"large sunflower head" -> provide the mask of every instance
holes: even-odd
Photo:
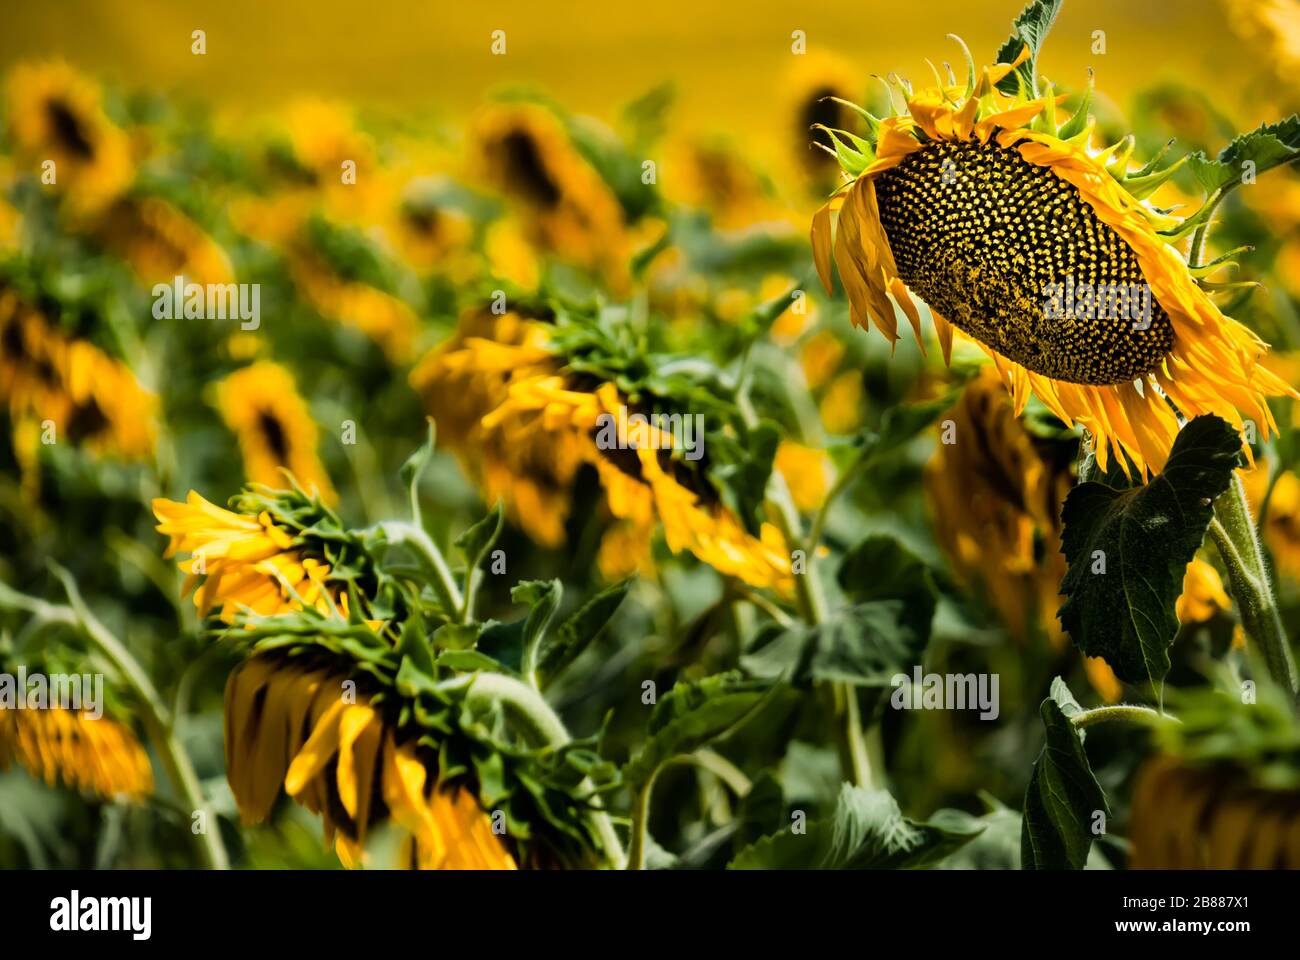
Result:
[[[1277,428],[1264,398],[1295,391],[1258,363],[1266,347],[1250,330],[1222,314],[1173,248],[1180,223],[1141,200],[1172,168],[1129,177],[1127,149],[1092,150],[1086,99],[1068,119],[1057,109],[1064,102],[1020,67],[1031,55],[1027,44],[1015,62],[998,64],[977,75],[971,63],[965,85],[937,78],[936,87],[915,91],[903,81],[895,83],[903,111],[881,120],[861,110],[871,132],[866,138],[835,130],[835,153],[850,181],[816,214],[812,230],[813,254],[823,282],[830,290],[832,258],[848,296],[855,325],[873,324],[892,340],[898,340],[896,307],[905,315],[920,343],[921,315],[913,295],[927,304],[946,360],[956,332],[971,339],[991,357],[1019,412],[1032,392],[1063,421],[1087,428],[1103,470],[1113,452],[1125,471],[1148,472],[1162,467],[1182,418],[1212,412],[1240,428],[1248,417],[1266,434]]]
[[[54,184],[81,212],[98,209],[129,186],[134,174],[128,136],[104,114],[98,87],[63,62],[22,64],[13,69],[7,84],[7,111],[10,132],[19,153],[27,160],[37,164],[54,161]]]

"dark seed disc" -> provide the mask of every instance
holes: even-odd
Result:
[[[1153,370],[1173,345],[1171,320],[1150,292],[1134,252],[1112,228],[1101,221],[1076,187],[1043,166],[1026,161],[1017,150],[992,143],[934,141],[875,179],[881,221],[903,281],[951,324],[1029,370],[1059,381],[1106,386],[1131,381]]]

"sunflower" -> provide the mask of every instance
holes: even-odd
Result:
[[[1183,417],[1212,412],[1240,428],[1245,415],[1267,432],[1277,428],[1264,397],[1295,394],[1295,390],[1258,363],[1267,346],[1245,327],[1224,315],[1199,286],[1161,229],[1177,223],[1134,198],[1109,168],[1117,151],[1092,152],[1085,145],[1092,131],[1083,111],[1058,129],[1055,96],[1004,95],[997,86],[1030,53],[1027,45],[1017,63],[986,68],[977,86],[973,66],[965,89],[952,83],[914,93],[904,86],[907,113],[871,122],[875,142],[838,132],[841,159],[852,179],[815,215],[812,230],[813,255],[822,281],[830,289],[833,256],[857,326],[873,323],[890,341],[898,341],[895,302],[921,342],[921,317],[911,294],[927,302],[945,359],[949,359],[955,330],[971,338],[991,357],[1019,412],[1032,393],[1066,424],[1080,424],[1089,431],[1102,470],[1117,450],[1121,467],[1145,473],[1161,469]],[[1119,294],[1097,311],[1091,291],[1124,291],[1124,297],[1149,294],[1147,312],[1134,321]],[[1086,303],[1060,293],[1078,284],[1090,291]]]
[[[129,196],[116,199],[95,222],[92,231],[106,249],[125,261],[145,285],[172,281],[177,275],[199,284],[225,284],[233,281],[233,272],[226,254],[201,228],[182,212],[161,198]]]
[[[1171,756],[1160,756],[1150,761],[1138,774],[1133,793],[1130,832],[1132,846],[1131,867],[1137,869],[1257,869],[1300,868],[1300,791],[1265,789],[1244,783],[1239,771],[1192,764]]]
[[[398,735],[380,703],[359,697],[350,703],[343,684],[347,677],[326,667],[310,668],[300,659],[261,654],[245,660],[230,674],[225,693],[225,741],[227,776],[243,821],[249,825],[266,819],[281,789],[323,820],[327,841],[333,841],[341,860],[350,867],[362,863],[367,834],[376,824],[389,819],[405,832],[401,864],[422,869],[515,869],[515,859],[492,828],[492,821],[462,777],[444,783],[437,774],[438,753]]]
[[[612,282],[623,279],[623,261],[626,248],[623,211],[616,197],[596,170],[573,144],[559,119],[551,111],[534,104],[516,103],[495,105],[481,116],[474,135],[474,169],[482,171],[489,184],[506,197],[520,214],[534,245],[561,258],[606,275]]]
[[[795,144],[806,144],[811,130],[813,141],[833,150],[834,140],[824,130],[850,128],[855,120],[846,104],[860,96],[859,81],[850,64],[841,55],[825,52],[809,52],[794,58],[782,87],[785,92],[785,114],[791,118],[790,128]],[[809,144],[800,147],[796,161],[811,185],[823,190],[838,179],[839,167],[832,155]]]
[[[359,330],[378,345],[393,363],[408,363],[413,356],[420,323],[413,309],[403,300],[369,284],[339,276],[322,258],[296,240],[290,246],[289,271],[299,295],[322,316]]]
[[[827,452],[789,440],[782,440],[778,446],[774,463],[776,469],[785,479],[796,507],[804,513],[814,510],[824,501],[828,488],[831,463]]]
[[[140,799],[152,793],[153,783],[150,762],[142,746],[128,727],[107,717],[94,717],[83,712],[58,708],[24,710],[0,708],[0,770],[6,770],[15,760],[35,777],[52,786],[59,781],[71,788],[109,798],[122,795]]]
[[[1183,626],[1194,625],[1212,620],[1219,612],[1231,610],[1231,601],[1224,588],[1221,578],[1213,566],[1199,558],[1194,558],[1185,571],[1183,590],[1176,602],[1176,615]]]
[[[96,211],[127,188],[134,174],[128,136],[104,114],[98,87],[63,62],[21,64],[12,70],[7,85],[7,111],[9,130],[18,154],[28,163],[54,162],[55,186],[66,195],[76,212]]]
[[[165,557],[188,551],[192,558],[177,565],[187,576],[184,593],[194,592],[194,602],[202,617],[218,606],[221,620],[231,624],[244,608],[262,617],[298,610],[306,603],[324,614],[347,614],[347,594],[328,581],[332,567],[319,557],[309,555],[306,542],[275,523],[268,511],[255,515],[235,513],[211,503],[192,490],[184,503],[156,497],[151,508],[159,522],[155,529],[170,538]]]
[[[619,449],[601,450],[595,439],[604,415],[618,419],[619,408],[628,404],[612,383],[584,383],[565,374],[562,359],[550,353],[545,325],[507,313],[501,317],[476,312],[463,317],[461,330],[448,342],[432,351],[411,374],[411,384],[420,392],[442,435],[480,482],[489,500],[502,498],[525,531],[547,547],[563,545],[574,484],[583,467],[595,468],[609,513],[624,525],[606,533],[618,539],[605,550],[608,569],[645,566],[648,554],[633,558],[628,549],[643,543],[648,553],[651,528],[661,522],[670,551],[687,550],[724,574],[734,575],[753,586],[787,589],[792,585],[789,553],[778,530],[765,523],[756,539],[709,489],[685,486],[668,454],[672,444],[651,425],[620,424]]]
[[[225,423],[238,439],[248,480],[272,487],[284,487],[286,469],[307,492],[317,491],[327,502],[336,498],[327,473],[317,454],[317,428],[303,399],[297,392],[292,375],[284,367],[269,361],[261,361],[232,373],[216,385],[216,402]]]
[[[940,443],[924,472],[924,487],[938,542],[953,564],[954,572],[967,586],[977,584],[1013,637],[1024,643],[1035,625],[1046,630],[1056,647],[1064,643],[1056,613],[1059,585],[1065,573],[1065,560],[1060,551],[1060,508],[1073,483],[1069,458],[1028,432],[1017,417],[996,373],[986,367],[964,390],[955,407],[945,416],[952,423],[952,443]]]
[[[139,383],[130,369],[89,342],[68,336],[23,299],[13,287],[0,280],[0,400],[6,403],[19,435],[39,439],[39,424],[49,420],[54,426],[56,439],[65,439],[98,455],[111,454],[130,459],[143,459],[153,454],[157,397]]]

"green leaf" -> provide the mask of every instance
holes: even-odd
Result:
[[[430,461],[436,443],[436,427],[433,418],[427,418],[427,435],[425,443],[410,455],[400,469],[399,474],[401,481],[407,488],[413,512],[418,504],[417,490],[420,477]],[[418,525],[419,521],[417,513],[413,518]]]
[[[796,833],[794,824],[747,847],[729,865],[729,869],[900,869],[925,867],[939,861],[971,841],[983,828],[974,828],[970,822],[958,824],[955,818],[945,823],[917,822],[903,816],[894,798],[886,790],[874,790],[843,784],[834,813],[828,818],[806,822],[805,832]]]
[[[1121,679],[1137,684],[1147,679],[1158,685],[1170,668],[1168,649],[1179,627],[1175,609],[1187,566],[1202,542],[1213,512],[1213,500],[1228,488],[1233,470],[1240,461],[1241,439],[1228,423],[1212,415],[1203,415],[1188,422],[1178,434],[1163,472],[1143,486],[1119,489],[1094,481],[1077,485],[1064,503],[1062,548],[1069,566],[1060,590],[1068,597],[1057,615],[1076,645],[1089,656],[1103,656]]]
[[[687,683],[679,683],[658,702],[651,714],[646,741],[624,768],[624,778],[636,787],[647,782],[663,763],[675,756],[691,752],[724,735],[750,717],[766,700],[773,687],[768,681],[743,678],[738,672],[730,672]]]
[[[854,440],[859,448],[858,458],[864,465],[868,465],[883,456],[893,452],[910,442],[937,420],[939,416],[951,408],[962,392],[958,389],[933,400],[915,403],[900,404],[891,408],[882,416],[878,431],[865,431]]]
[[[1188,167],[1206,190],[1211,193],[1241,180],[1244,171],[1243,166],[1248,160],[1254,164],[1256,175],[1300,157],[1300,116],[1294,114],[1284,120],[1271,124],[1264,124],[1254,130],[1236,137],[1214,159],[1210,159],[1202,150],[1188,156]]]
[[[773,678],[782,676],[799,685],[822,680],[874,687],[888,687],[892,677],[919,663],[930,638],[938,594],[927,566],[894,537],[886,534],[872,534],[848,551],[838,572],[838,580],[847,597],[860,602],[836,609],[818,625],[759,631],[741,661],[744,668],[755,675]]]
[[[498,539],[504,526],[504,512],[502,504],[499,499],[486,515],[463,532],[455,541],[455,546],[460,549],[466,558],[468,565],[467,571],[471,572],[480,566],[484,558]]]
[[[1012,34],[999,49],[995,62],[1002,64],[1012,63],[1020,54],[1025,44],[1030,46],[1030,55],[1027,61],[997,84],[998,89],[1009,96],[1015,96],[1022,81],[1025,88],[1032,94],[1036,94],[1037,60],[1041,47],[1061,8],[1062,0],[1031,0],[1013,22]]]
[[[514,602],[530,604],[531,608],[524,622],[522,637],[522,673],[531,677],[535,672],[540,647],[562,597],[562,586],[558,578],[547,581],[522,581],[512,588],[511,597]]]
[[[633,581],[629,578],[606,588],[591,598],[554,630],[548,632],[539,645],[536,656],[535,668],[539,684],[543,689],[597,637],[614,615],[628,591]]]
[[[1073,725],[1069,719],[1081,709],[1060,677],[1052,683],[1050,696],[1041,703],[1040,710],[1046,732],[1046,742],[1037,760],[1025,795],[1021,836],[1021,861],[1023,869],[1082,869],[1087,861],[1093,837],[1092,824],[1096,812],[1110,813],[1104,793],[1093,774],[1083,747],[1084,733]]]

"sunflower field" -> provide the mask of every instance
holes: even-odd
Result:
[[[1041,869],[1300,868],[1300,164],[1300,7],[1286,0],[1210,3],[1257,59],[1246,104],[1207,87],[1154,79],[1117,96],[1102,69],[1066,70],[1055,51],[1100,65],[1128,26],[1067,19],[1058,0],[1008,10],[999,0],[942,26],[906,12],[931,55],[863,62],[795,23],[772,34],[791,66],[753,137],[685,133],[677,118],[684,93],[645,65],[644,92],[597,119],[536,84],[504,86],[463,116],[299,95],[239,109],[40,55],[5,59],[0,85],[0,866],[9,868],[740,869],[836,868]],[[198,23],[177,42],[196,64],[222,41]],[[988,49],[960,37],[992,18],[1011,29]],[[515,35],[483,30],[480,57],[512,56]]]

